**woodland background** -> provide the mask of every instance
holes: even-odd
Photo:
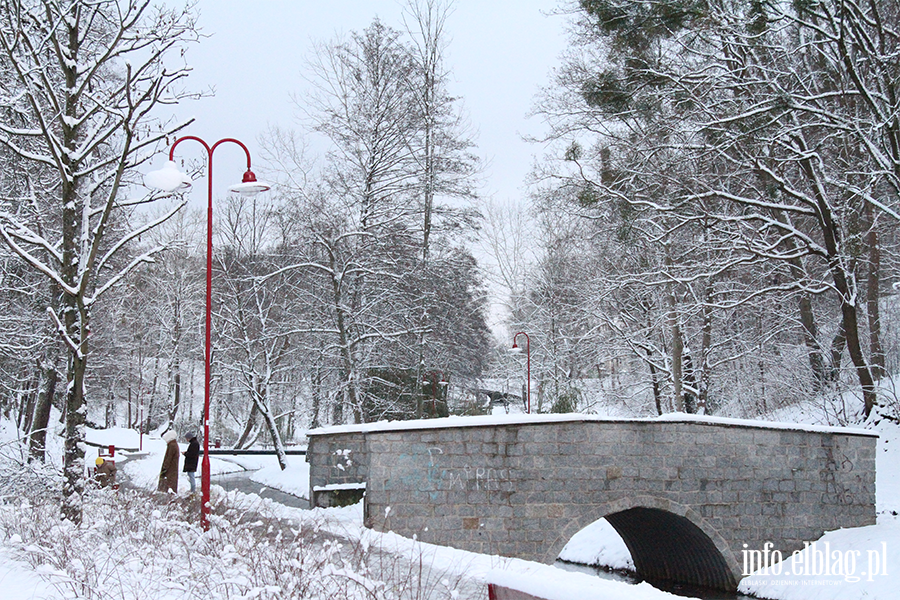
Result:
[[[509,355],[508,331],[530,334],[533,406],[539,411],[650,415],[674,410],[754,418],[804,401],[822,404],[835,423],[857,422],[873,414],[896,420],[899,402],[878,383],[898,372],[898,193],[900,189],[900,3],[893,0],[566,1],[557,8],[571,20],[571,44],[533,110],[547,125],[546,154],[535,159],[529,198],[506,204],[479,197],[481,166],[462,100],[452,94],[444,22],[453,4],[442,0],[410,1],[406,23],[382,23],[318,45],[302,66],[317,90],[297,103],[306,130],[270,129],[261,138],[254,169],[278,185],[257,198],[217,197],[214,239],[212,432],[228,446],[293,443],[308,428],[326,424],[478,413],[492,410],[487,391],[502,392],[518,407],[524,381],[524,358]],[[160,106],[185,98],[183,48],[199,42],[193,9],[156,9],[146,2],[30,1],[0,2],[0,237],[0,408],[29,436],[34,457],[42,457],[45,431],[63,425],[74,465],[84,425],[199,429],[202,404],[205,215],[189,210],[180,197],[150,192],[140,185],[149,160],[189,126],[153,117]],[[498,338],[487,325],[490,298],[505,304]],[[329,152],[311,157],[304,138],[315,133],[330,140]],[[206,165],[188,160],[182,166],[199,176]]]

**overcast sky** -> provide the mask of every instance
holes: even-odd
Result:
[[[301,130],[293,97],[301,98],[307,85],[302,74],[313,43],[365,28],[376,16],[392,28],[402,29],[402,0],[199,0],[201,29],[210,37],[188,48],[188,63],[195,69],[187,82],[191,89],[215,88],[215,96],[183,104],[177,110],[180,117],[194,116],[197,121],[184,132],[212,142],[224,137],[235,137],[247,144],[254,155],[259,156],[258,137],[271,125]],[[447,26],[450,42],[446,56],[452,74],[451,93],[462,98],[478,144],[477,153],[488,163],[481,195],[516,201],[524,195],[523,183],[534,155],[542,153],[540,148],[522,141],[522,135],[541,133],[539,118],[525,119],[538,89],[547,83],[565,43],[565,17],[547,16],[558,6],[558,0],[457,0]],[[241,155],[238,147],[217,149],[215,163],[217,196],[240,175]],[[198,158],[202,151],[183,143],[176,152],[183,158]],[[194,186],[194,195],[202,195],[205,186]]]

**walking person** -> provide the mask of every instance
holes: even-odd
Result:
[[[191,495],[196,492],[195,474],[197,469],[200,449],[198,440],[193,432],[186,434],[185,438],[188,442],[188,449],[183,453],[184,457],[184,462],[183,471],[187,474],[189,481]]]
[[[167,441],[167,446],[160,473],[157,491],[164,492],[170,491],[177,492],[178,478],[179,447],[176,440],[178,436],[174,430],[169,430],[163,436],[163,440]]]

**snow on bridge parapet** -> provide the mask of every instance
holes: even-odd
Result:
[[[367,526],[466,550],[551,562],[576,531],[605,516],[629,546],[638,573],[649,579],[667,579],[733,590],[741,576],[742,550],[760,550],[767,541],[786,556],[833,528],[874,524],[876,434],[866,430],[676,415],[653,419],[612,419],[578,414],[501,417],[464,417],[326,428],[309,432],[310,485],[313,489],[335,484],[366,483],[365,513]]]
[[[317,436],[350,433],[363,433],[410,430],[469,427],[474,427],[573,422],[636,423],[657,422],[692,422],[712,425],[823,433],[835,433],[878,437],[877,433],[867,429],[758,420],[751,420],[681,413],[670,413],[656,417],[638,418],[622,418],[576,413],[562,414],[529,414],[470,416],[453,416],[444,418],[401,421],[379,421],[370,423],[332,426],[313,429],[308,432],[308,436]]]

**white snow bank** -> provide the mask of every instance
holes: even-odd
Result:
[[[719,425],[731,425],[745,427],[811,432],[838,433],[878,437],[877,432],[861,428],[844,427],[802,423],[756,420],[678,413],[669,413],[648,420],[683,422],[694,422]]]
[[[606,519],[599,519],[581,530],[572,537],[563,549],[559,556],[560,560],[593,566],[599,566],[634,571],[635,567],[629,551],[621,537]]]
[[[739,584],[739,592],[779,600],[892,600],[899,597],[897,577],[900,572],[900,524],[895,517],[883,517],[876,526],[845,529],[829,532],[803,550],[746,577]]]
[[[900,513],[900,427],[885,421],[875,428],[880,434],[876,456],[876,506],[879,514],[895,514]],[[900,539],[895,551],[900,553]]]
[[[124,448],[128,448],[139,449],[141,440],[139,432],[131,429],[120,427],[114,427],[106,429],[96,429],[86,428],[85,437],[86,441],[92,444],[103,446],[115,445],[117,449]],[[142,440],[146,443],[150,436],[144,435]]]
[[[30,599],[56,598],[57,594],[52,585],[41,578],[29,564],[12,559],[6,550],[2,549],[0,553],[0,589],[4,598],[25,600]],[[11,539],[3,543],[12,545],[21,544],[21,540],[16,541]]]
[[[275,464],[268,464],[250,475],[251,480],[289,494],[309,499],[309,466],[301,456],[291,456],[286,469],[282,471],[277,463],[277,457],[269,457]]]
[[[878,436],[875,432],[866,429],[794,423],[751,420],[679,413],[673,413],[651,418],[620,418],[578,413],[556,414],[514,414],[510,413],[479,416],[453,416],[444,418],[400,421],[381,421],[363,424],[333,426],[310,430],[308,436],[344,433],[364,433],[368,432],[466,427],[478,427],[517,424],[534,424],[572,422],[597,422],[630,423],[677,422],[746,427],[768,429],[850,434],[872,436]]]
[[[528,571],[501,570],[497,569],[490,571],[486,574],[486,583],[492,583],[510,589],[520,591],[545,600],[671,600],[680,597],[657,589],[645,583],[634,585],[608,580],[586,574],[569,572],[549,566],[533,563],[534,567]]]

